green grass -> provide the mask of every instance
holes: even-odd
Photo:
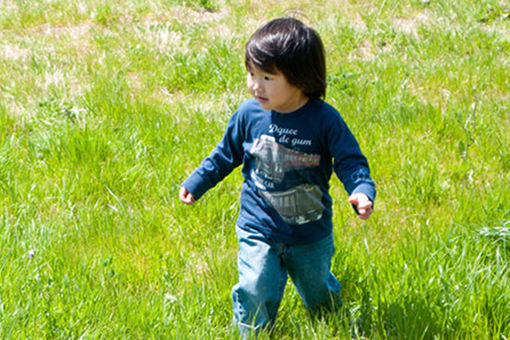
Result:
[[[268,19],[291,12],[318,29],[326,45],[329,76],[328,101],[340,109],[368,158],[379,190],[375,213],[367,223],[355,218],[338,179],[332,180],[336,248],[333,270],[344,286],[345,311],[319,320],[310,320],[291,283],[286,292],[273,337],[279,339],[510,339],[510,173],[510,104],[510,5],[503,1],[346,1],[256,1],[103,1],[1,1],[0,5],[0,339],[151,339],[237,338],[231,326],[230,288],[235,284],[237,243],[234,231],[241,178],[238,170],[191,208],[177,202],[179,185],[220,140],[228,118],[246,97],[243,47],[251,32]]]

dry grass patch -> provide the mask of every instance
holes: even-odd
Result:
[[[85,73],[85,69],[82,65],[86,64],[85,58],[97,49],[94,39],[94,34],[97,28],[92,22],[87,21],[78,25],[70,26],[55,26],[47,24],[32,28],[21,34],[17,31],[5,31],[5,35],[10,37],[11,42],[0,45],[0,61],[5,60],[17,65],[10,71],[11,67],[7,66],[3,71],[3,78],[14,77],[14,81],[8,91],[0,91],[0,98],[5,104],[9,111],[16,115],[31,116],[37,101],[51,93],[60,93],[64,100],[73,100],[81,95],[90,88],[89,80]]]
[[[371,42],[367,40],[363,40],[361,44],[359,45],[357,49],[350,53],[350,59],[358,59],[364,61],[371,61],[375,59],[377,53],[374,46]]]
[[[234,31],[232,25],[226,24],[217,24],[219,25],[211,26],[208,30],[207,35],[207,39],[213,41],[217,39],[224,40],[230,40],[236,38],[240,38],[240,34],[239,33]]]
[[[184,6],[179,6],[177,7],[173,7],[171,11],[167,13],[169,19],[174,20],[178,23],[184,26],[204,24],[212,24],[217,23],[226,18],[230,16],[230,6],[220,6],[218,10],[212,11],[204,9],[202,10],[195,10],[192,8]]]
[[[350,18],[350,25],[355,31],[362,32],[364,33],[368,31],[367,25],[359,13],[353,13]]]
[[[162,54],[174,53],[180,51],[185,52],[190,50],[189,44],[189,40],[185,38],[181,32],[175,30],[169,21],[155,21],[148,19],[142,21],[140,24],[131,26],[135,37],[135,38],[149,45],[153,49]]]
[[[368,61],[372,61],[382,55],[387,53],[391,51],[392,46],[391,44],[387,44],[381,47],[377,46],[367,39],[364,39],[358,46],[358,47],[349,54],[349,59],[354,60]]]
[[[126,21],[132,25],[127,29],[133,31],[135,38],[146,43],[153,49],[163,54],[174,54],[177,52],[186,52],[190,51],[190,37],[185,37],[178,28],[202,25],[206,25],[210,27],[206,36],[202,37],[206,42],[217,37],[224,39],[230,38],[232,35],[231,25],[221,23],[224,19],[228,18],[230,14],[230,7],[222,7],[219,11],[197,10],[184,6],[174,7],[171,11],[160,13],[157,17],[153,16],[147,16],[136,22],[131,19]]]
[[[0,1],[0,14],[7,16],[18,11],[19,11],[18,1],[7,0],[4,0]]]
[[[161,87],[156,89],[153,93],[149,95],[149,100],[171,106],[178,105],[182,105],[193,112],[201,112],[208,115],[214,120],[221,121],[225,121],[233,114],[236,107],[249,97],[243,92],[225,92],[218,95],[212,95],[207,93],[199,94],[187,95],[180,91],[172,92],[167,87]]]
[[[78,25],[70,26],[56,26],[48,24],[44,24],[36,28],[35,31],[37,31],[44,35],[54,38],[68,37],[72,40],[76,40],[80,39],[87,38],[92,28],[97,28],[96,24],[95,24],[89,20],[82,23]]]
[[[28,116],[27,112],[29,112],[23,104],[15,99],[14,97],[8,94],[2,93],[1,89],[0,92],[0,103],[2,103],[5,107],[7,111],[10,115],[18,117],[23,116]]]
[[[507,42],[510,42],[510,26],[502,24],[494,23],[493,24],[489,24],[482,26],[482,29],[487,32],[493,34],[497,36],[501,39]]]
[[[13,61],[24,61],[30,56],[31,52],[29,49],[21,47],[17,45],[8,43],[4,43],[6,44],[0,44],[0,61],[2,60]]]
[[[425,11],[421,11],[409,18],[394,18],[392,21],[392,25],[394,29],[407,35],[414,37],[418,37],[418,28],[422,25],[430,25],[431,21],[432,13],[424,10]]]
[[[102,31],[97,25],[90,21],[86,21],[78,25],[72,26],[55,26],[47,24],[41,26],[36,29],[35,32],[40,35],[44,40],[54,42],[51,44],[46,46],[53,46],[60,51],[68,52],[72,51],[81,56],[95,50],[94,35],[98,32]]]

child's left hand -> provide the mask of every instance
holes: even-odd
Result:
[[[361,219],[365,220],[369,218],[373,210],[372,205],[373,207],[373,204],[365,194],[359,193],[358,193],[351,195],[349,198],[349,203],[353,204],[356,208],[358,215]]]

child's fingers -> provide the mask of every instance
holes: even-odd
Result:
[[[179,193],[179,199],[182,201],[184,201],[187,195],[187,190],[183,187],[181,187]]]
[[[195,201],[192,195],[191,194],[187,194],[183,199],[181,199],[182,202],[186,204],[191,204],[195,203]]]
[[[365,194],[358,193],[349,197],[349,202],[357,207],[356,208],[356,209],[360,218],[363,219],[368,219],[370,216],[372,212],[372,208],[373,204],[368,198]]]
[[[357,195],[354,195],[350,196],[348,200],[350,202],[348,203],[355,204],[357,205],[358,201]]]
[[[361,208],[366,206],[370,206],[373,204],[372,203],[365,194],[359,193],[352,195],[349,197],[349,201],[351,204],[355,204],[358,208]]]
[[[369,211],[365,211],[367,212],[361,213],[359,214],[358,217],[363,220],[367,220],[370,216],[371,214],[371,210]]]
[[[186,188],[182,187],[181,186],[179,193],[179,198],[181,201],[182,202],[186,204],[191,204],[195,203],[195,200],[193,196]]]
[[[366,219],[370,216],[372,212],[372,208],[370,207],[366,207],[368,208],[358,208],[359,216],[362,219]]]
[[[372,207],[372,203],[369,199],[365,200],[359,201],[358,205],[358,209],[368,209]]]

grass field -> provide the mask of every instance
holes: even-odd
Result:
[[[229,117],[246,97],[243,46],[253,30],[271,18],[292,13],[320,31],[326,46],[329,84],[327,100],[341,111],[369,159],[378,190],[376,211],[367,223],[355,218],[339,180],[332,180],[336,248],[333,271],[343,284],[344,312],[318,320],[309,319],[293,286],[288,284],[273,339],[510,339],[510,2],[495,0],[327,1],[149,0],[46,0],[3,0],[0,6],[0,339],[233,339],[230,290],[237,278],[235,226],[241,177],[238,170],[191,208],[177,202],[179,185],[220,140]]]

